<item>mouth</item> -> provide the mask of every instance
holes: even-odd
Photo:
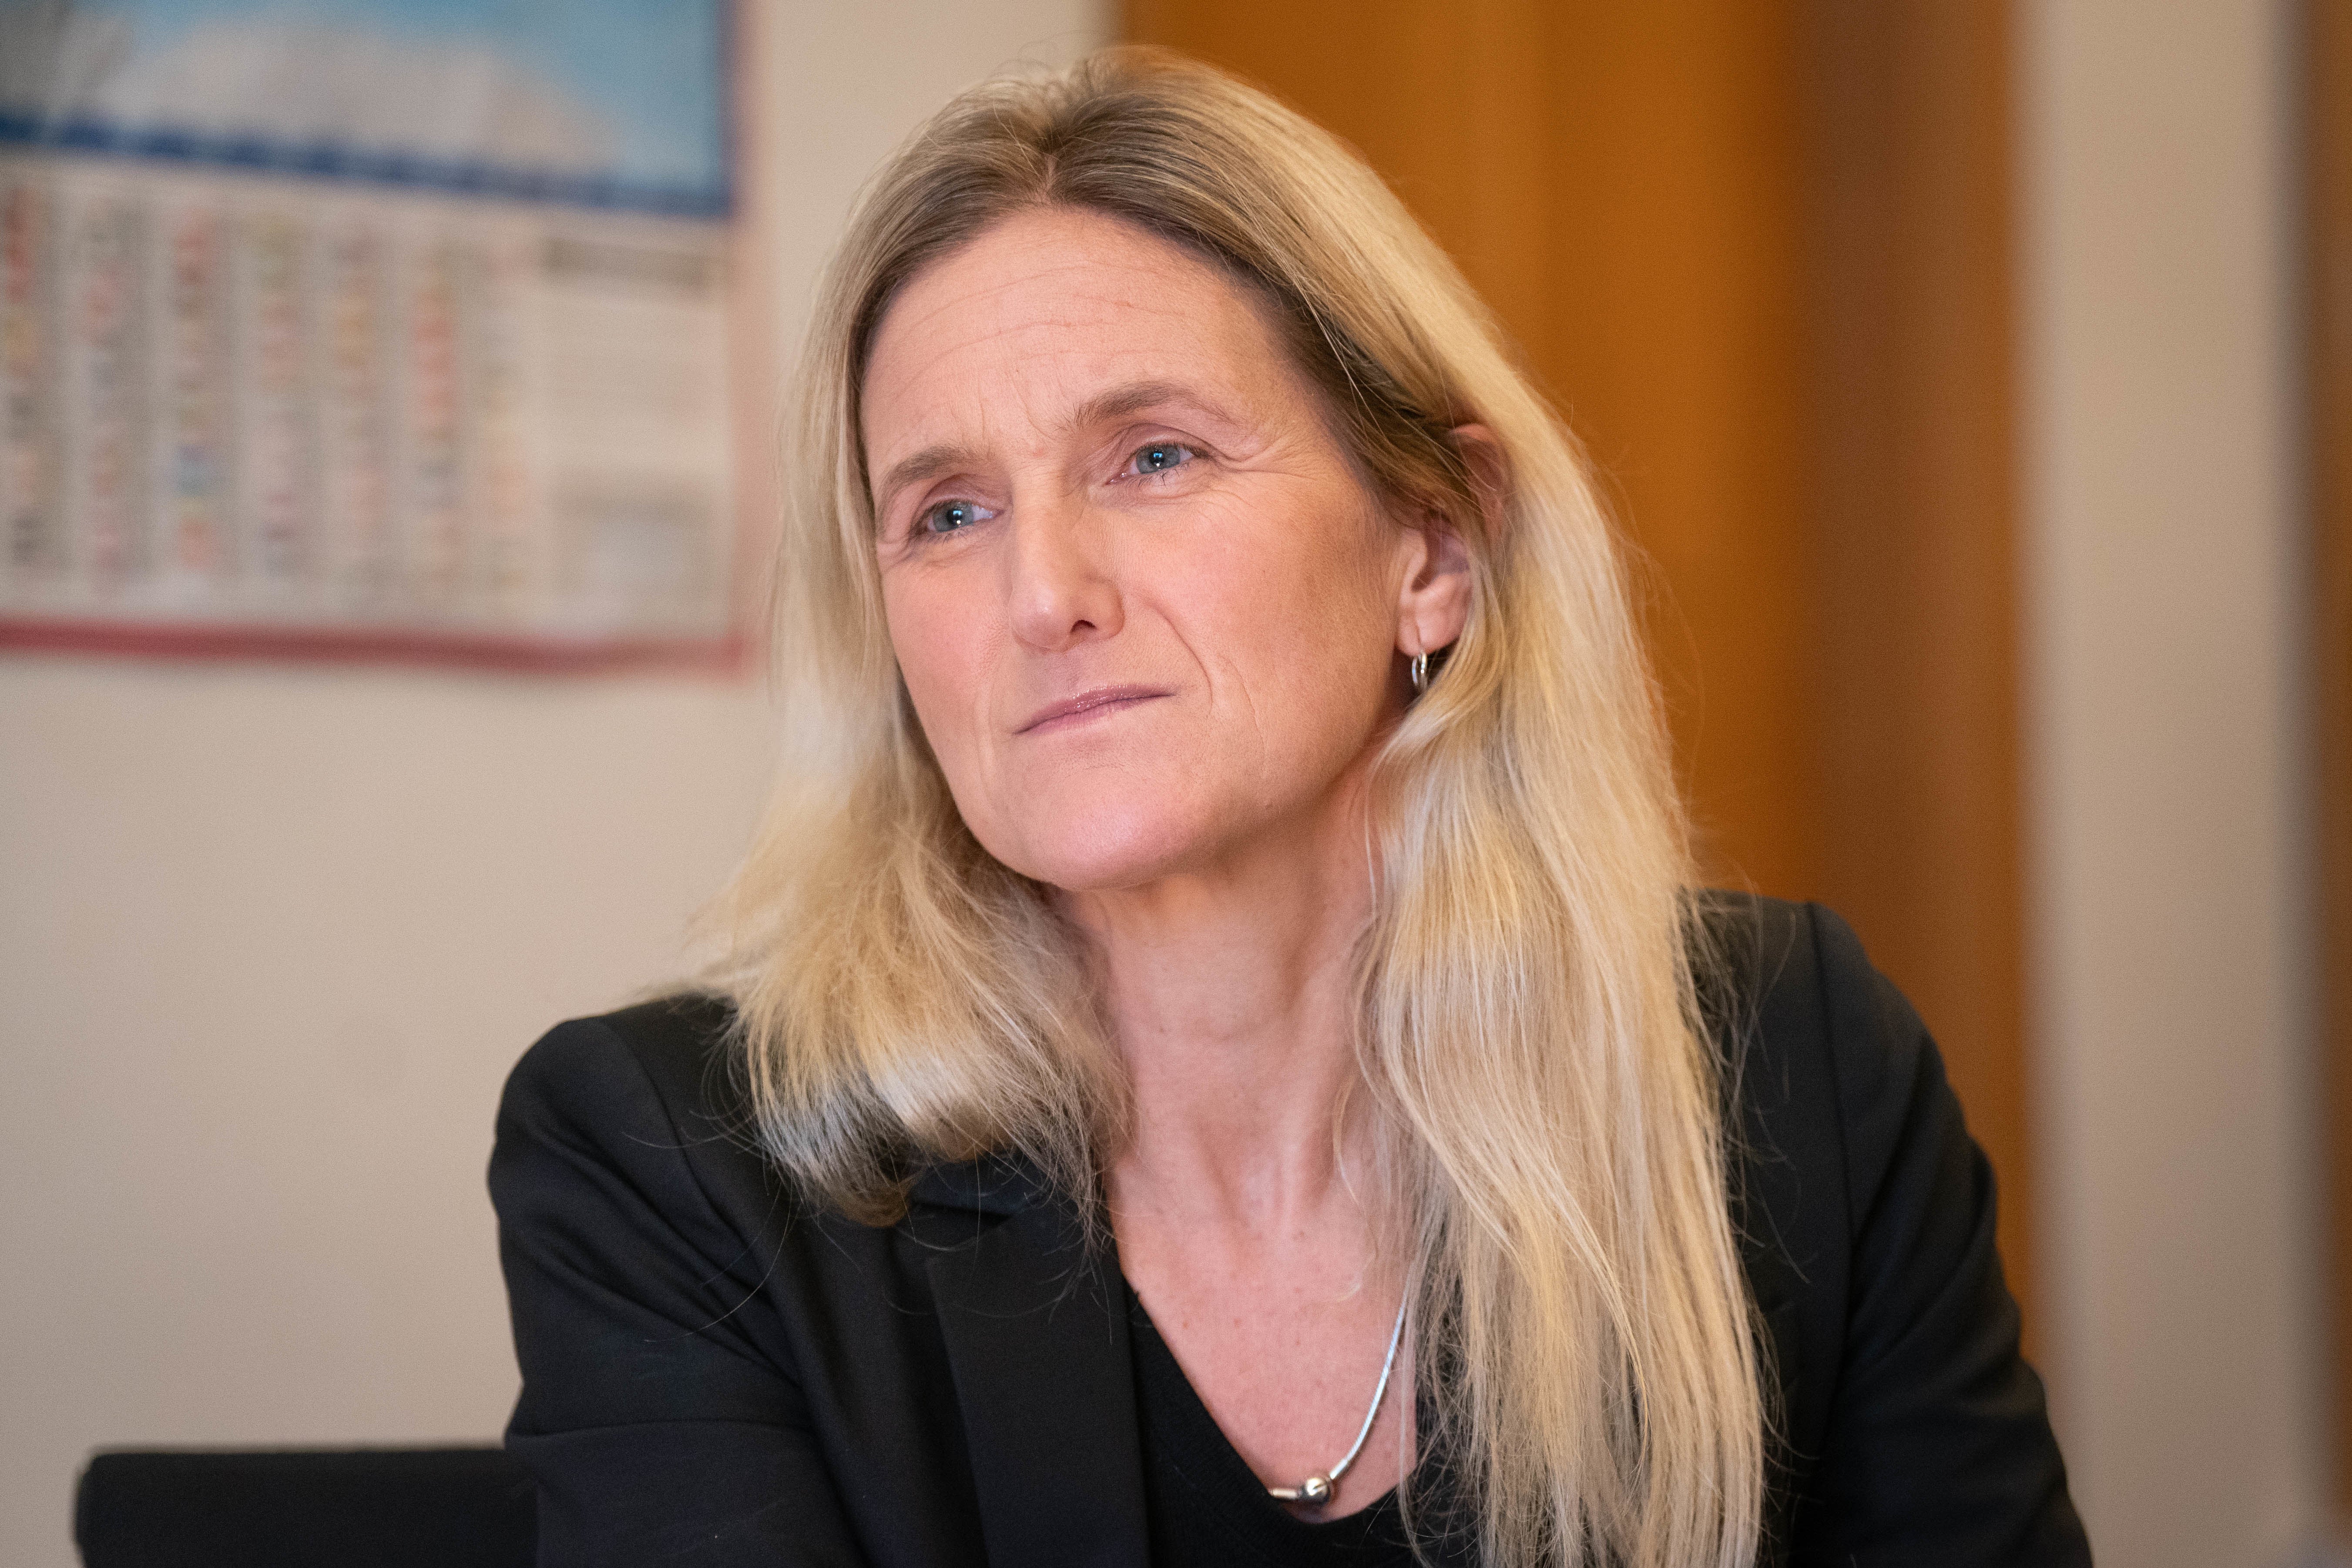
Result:
[[[1118,686],[1094,689],[1040,709],[1014,731],[1014,734],[1026,735],[1075,727],[1102,717],[1169,694],[1162,689],[1139,686]]]

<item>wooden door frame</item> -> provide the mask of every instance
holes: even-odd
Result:
[[[2317,869],[2319,1043],[2326,1086],[2330,1300],[2335,1502],[2340,1521],[2352,1519],[2352,7],[2336,0],[2311,0],[2305,9],[2304,155],[2308,422],[2306,438],[2310,464],[2312,595],[2307,614],[2313,694],[2314,821]]]

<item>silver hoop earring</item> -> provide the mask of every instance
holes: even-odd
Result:
[[[1411,684],[1413,691],[1417,694],[1423,692],[1427,689],[1429,675],[1429,654],[1424,651],[1413,656],[1409,668]]]

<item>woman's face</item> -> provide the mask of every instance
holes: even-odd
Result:
[[[1071,891],[1108,890],[1217,868],[1276,837],[1328,824],[1398,702],[1397,654],[1441,643],[1421,639],[1429,535],[1390,519],[1326,424],[1323,399],[1291,363],[1256,299],[1211,265],[1143,230],[1093,212],[1045,208],[1007,218],[910,280],[879,323],[864,384],[863,434],[879,521],[877,543],[889,635],[915,710],[966,822],[984,848],[1017,871]]]

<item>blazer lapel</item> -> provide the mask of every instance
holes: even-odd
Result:
[[[1000,1568],[1131,1568],[1147,1561],[1147,1526],[1124,1292],[1113,1259],[1087,1245],[1076,1218],[1059,1199],[1035,1196],[973,1240],[944,1251],[927,1264],[971,1453],[988,1560]]]

